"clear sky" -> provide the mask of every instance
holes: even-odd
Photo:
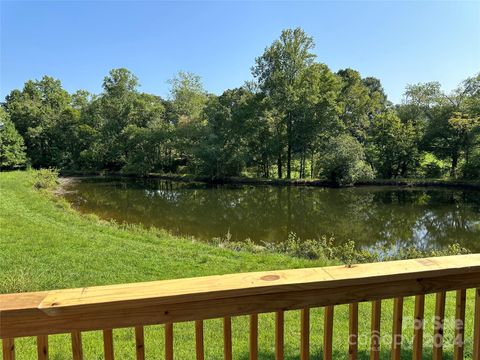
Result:
[[[180,70],[190,71],[200,75],[207,90],[219,94],[226,89],[240,86],[251,77],[250,69],[255,60],[272,41],[278,37],[282,29],[300,26],[315,39],[318,60],[325,63],[334,71],[347,67],[359,70],[363,76],[376,76],[382,81],[390,100],[400,102],[406,84],[438,80],[446,90],[451,90],[463,79],[480,71],[480,1],[466,2],[274,2],[193,2],[61,1],[49,2],[1,1],[1,99],[14,88],[21,88],[26,80],[40,78],[45,74],[60,79],[69,92],[82,88],[97,93],[101,91],[102,78],[114,67],[126,67],[139,77],[142,91],[168,96],[167,80]]]

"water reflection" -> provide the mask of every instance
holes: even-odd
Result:
[[[209,186],[198,184],[153,180],[110,179],[83,179],[70,185],[72,192],[65,196],[81,211],[87,213],[95,213],[103,218],[164,228],[178,234],[191,235],[202,240],[225,236],[228,231],[234,240],[239,241],[249,238],[256,242],[277,242],[285,240],[290,232],[294,232],[301,238],[315,238],[326,234],[334,235],[338,243],[353,240],[364,247],[392,244],[398,247],[414,245],[426,249],[457,242],[473,251],[480,251],[480,192],[454,189],[371,187],[340,189],[300,187],[257,187]]]

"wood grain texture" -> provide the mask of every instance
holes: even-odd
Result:
[[[173,323],[168,323],[166,324],[165,325],[165,359],[168,360],[173,360],[174,356],[173,343],[173,335],[174,337],[173,328]]]
[[[136,359],[139,360],[143,360],[145,359],[145,355],[144,334],[144,327],[142,326],[139,326],[135,327],[135,333],[136,353]]]
[[[282,311],[278,311],[280,312],[276,312],[275,327],[275,359],[278,360],[284,360],[284,312]]]
[[[202,320],[197,320],[195,323],[195,332],[196,352],[196,360],[204,360],[204,324]]]
[[[43,335],[37,337],[37,354],[38,360],[47,360],[48,358],[48,336]]]
[[[455,328],[454,351],[454,360],[463,360],[464,356],[464,344],[465,340],[464,336],[465,331],[464,327],[465,323],[466,305],[466,289],[456,291],[456,309],[455,313],[456,315]]]
[[[71,332],[72,350],[72,354],[73,360],[82,360],[83,358],[83,351],[81,333],[77,331],[72,333]]]
[[[401,356],[402,329],[403,319],[403,308],[404,298],[394,298],[393,319],[392,339],[391,356],[391,360],[400,360]]]
[[[415,298],[414,316],[415,320],[414,325],[413,350],[412,356],[413,360],[422,360],[423,354],[423,345],[424,323],[425,295],[417,295]]]
[[[396,261],[385,263],[359,264],[351,267],[341,266],[260,272],[214,276],[131,284],[104,286],[77,289],[50,291],[38,306],[45,309],[92,304],[99,304],[103,302],[140,300],[155,298],[161,298],[164,303],[176,303],[182,300],[194,301],[218,298],[221,293],[224,298],[283,291],[288,293],[293,287],[298,290],[307,290],[315,288],[352,285],[361,282],[366,283],[377,282],[379,278],[386,277],[391,281],[411,278],[417,276],[424,277],[463,273],[467,271],[480,271],[480,254]]]
[[[434,333],[433,348],[433,360],[441,360],[443,356],[444,322],[445,313],[446,293],[444,292],[440,292],[436,294],[435,315]]]
[[[353,303],[349,305],[349,337],[348,341],[349,345],[349,360],[358,360],[358,303]]]
[[[110,329],[105,329],[107,330],[103,330],[104,354],[105,360],[114,360],[113,336],[113,331]]]
[[[333,335],[334,313],[334,306],[329,306],[325,308],[324,315],[324,333],[323,356],[324,360],[332,360],[333,352],[333,347],[332,349],[333,341]]]
[[[371,336],[370,359],[373,360],[378,360],[380,355],[380,338],[381,334],[380,330],[381,320],[381,300],[376,301],[372,302],[371,329]]]
[[[224,343],[224,360],[232,360],[232,328],[231,317],[225,317],[223,321]]]
[[[385,263],[355,265],[351,267],[344,266],[229,275],[188,279],[64,290],[36,293],[0,295],[0,309],[2,316],[0,327],[0,338],[9,338],[103,329],[199,320],[230,316],[298,309],[406,296],[476,287],[480,285],[480,254],[398,261]]]
[[[300,326],[301,330],[300,339],[300,360],[310,360],[310,309],[306,308],[301,310],[300,317]]]
[[[3,339],[2,343],[3,359],[4,360],[15,360],[15,346],[14,339],[6,338],[7,339]]]

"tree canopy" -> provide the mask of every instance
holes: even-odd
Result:
[[[181,71],[169,80],[170,94],[167,99],[139,91],[139,79],[126,68],[112,69],[103,80],[103,92],[93,95],[82,89],[69,95],[58,79],[46,76],[39,80],[28,80],[22,89],[13,89],[2,104],[0,136],[0,168],[12,168],[29,164],[36,168],[51,167],[74,171],[111,171],[142,175],[150,173],[188,173],[218,178],[240,175],[271,178],[323,178],[341,184],[351,184],[364,179],[408,177],[453,177],[478,178],[480,174],[480,73],[462,81],[452,93],[445,93],[438,82],[407,85],[402,103],[394,105],[389,101],[380,80],[349,68],[334,72],[325,64],[318,61],[314,51],[315,41],[301,29],[286,29],[256,60],[252,68],[253,80],[219,95],[207,93],[198,75]]]

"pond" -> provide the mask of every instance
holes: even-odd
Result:
[[[337,244],[353,240],[360,246],[366,248],[379,245],[414,246],[424,249],[438,248],[456,242],[473,251],[480,252],[480,191],[443,188],[370,187],[340,188],[252,186],[217,186],[195,183],[177,182],[153,179],[144,180],[124,178],[81,178],[69,183],[65,196],[81,213],[93,213],[104,219],[113,219],[119,222],[136,223],[165,229],[175,234],[192,236],[200,240],[231,237],[232,241],[242,241],[248,238],[257,243],[284,241],[292,232],[302,239],[312,239],[326,235],[334,237]]]

